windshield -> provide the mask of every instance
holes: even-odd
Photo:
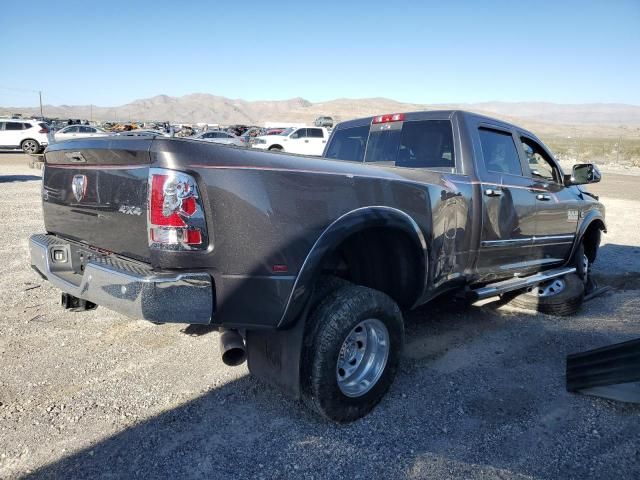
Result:
[[[292,132],[296,130],[293,126],[282,131],[282,132],[276,135],[286,136],[292,133]]]

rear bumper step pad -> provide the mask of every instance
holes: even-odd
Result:
[[[213,314],[213,285],[211,276],[203,272],[157,273],[134,262],[128,262],[120,258],[112,262],[107,257],[101,261],[90,261],[84,267],[82,274],[75,274],[70,264],[64,265],[71,260],[64,252],[68,251],[70,244],[54,236],[39,234],[30,236],[29,243],[32,266],[51,283],[64,292],[133,318],[161,323],[170,322],[196,324],[210,324]]]

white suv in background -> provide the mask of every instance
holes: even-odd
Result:
[[[261,136],[256,138],[252,146],[255,148],[292,153],[318,156],[322,155],[329,135],[326,128],[316,127],[291,127],[276,135]]]
[[[0,118],[0,149],[15,149],[20,148],[26,153],[33,154],[41,152],[48,144],[48,137],[49,129],[46,123],[33,119],[4,119]]]

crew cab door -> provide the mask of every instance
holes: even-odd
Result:
[[[323,153],[326,143],[327,139],[323,128],[307,128],[307,147],[308,149],[306,153],[310,155],[314,155],[319,156]]]
[[[477,132],[477,174],[480,181],[482,204],[481,240],[477,264],[478,273],[488,279],[510,276],[514,273],[528,270],[539,261],[533,253],[533,240],[536,233],[536,193],[533,180],[525,175],[526,171],[519,155],[518,140],[513,130],[502,126],[482,123],[478,125]]]
[[[568,257],[576,232],[578,220],[578,200],[572,192],[564,186],[561,171],[551,154],[537,141],[525,133],[519,132],[520,145],[526,160],[526,168],[536,190],[536,231],[533,243],[535,254],[544,263],[561,263]]]
[[[303,154],[309,154],[309,140],[307,136],[307,128],[300,128],[294,132],[290,134],[286,145],[285,150],[290,153]]]

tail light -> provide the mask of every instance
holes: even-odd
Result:
[[[149,210],[148,221],[149,245],[153,248],[172,250],[203,250],[207,248],[208,240],[206,225],[202,203],[194,177],[184,173],[162,169],[151,169],[149,187]]]
[[[392,114],[382,115],[374,117],[372,122],[373,124],[386,123],[393,122],[404,121],[405,117],[405,114],[401,113],[395,113],[397,114]]]
[[[49,133],[49,129],[46,127],[42,127],[40,131],[39,129],[39,133],[44,134]]]

